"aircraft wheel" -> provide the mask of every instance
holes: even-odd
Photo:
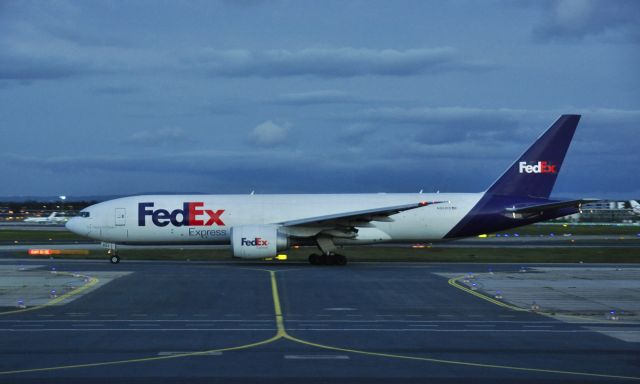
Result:
[[[118,264],[120,261],[120,257],[117,255],[112,255],[110,258],[110,262],[113,264]]]
[[[320,256],[316,254],[311,254],[308,259],[310,264],[315,265],[319,265],[320,263]]]
[[[336,254],[335,256],[336,260],[336,264],[342,266],[343,266],[347,264],[347,259],[344,255]]]

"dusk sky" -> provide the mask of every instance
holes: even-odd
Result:
[[[0,196],[39,195],[123,195],[150,192],[261,193],[392,192],[478,192],[485,189],[563,112],[583,115],[553,194],[559,197],[640,198],[640,1],[261,1],[0,1]]]

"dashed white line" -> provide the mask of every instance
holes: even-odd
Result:
[[[349,360],[350,358],[349,356],[345,355],[284,355],[284,359],[293,360]]]
[[[36,323],[34,324],[16,324],[15,327],[43,327],[44,325],[45,324],[40,324]]]
[[[197,351],[161,351],[163,352],[158,352],[158,356],[169,356],[178,355],[191,354],[195,354],[205,356],[218,356],[222,355],[222,352],[210,352],[204,353]]]
[[[71,324],[71,326],[76,327],[102,327],[106,326],[104,324],[96,323],[78,323],[74,324]]]
[[[495,327],[495,324],[467,324],[466,327]]]

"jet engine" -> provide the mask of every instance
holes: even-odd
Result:
[[[231,227],[231,244],[234,257],[251,259],[275,257],[278,251],[286,250],[289,246],[289,239],[287,235],[279,232],[277,226],[269,225],[244,225]]]

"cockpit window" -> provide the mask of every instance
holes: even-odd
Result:
[[[81,217],[87,218],[90,217],[90,212],[86,211],[81,211],[79,214],[80,218]]]

